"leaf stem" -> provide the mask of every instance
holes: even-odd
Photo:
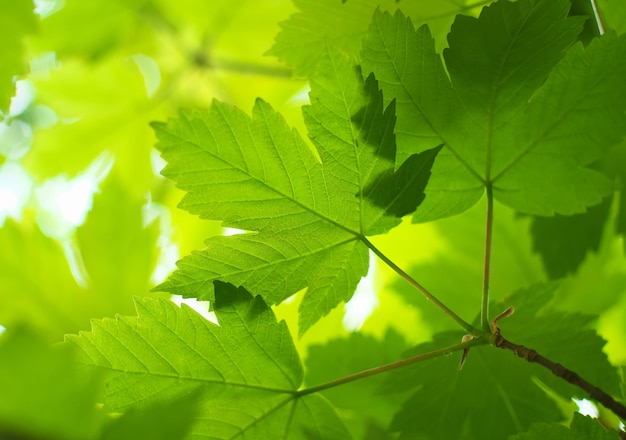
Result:
[[[488,183],[486,188],[487,196],[486,228],[485,237],[484,263],[483,266],[483,281],[481,305],[481,326],[484,331],[490,331],[489,308],[490,281],[493,227],[493,193],[491,183]]]
[[[413,287],[420,292],[421,292],[424,297],[433,303],[446,314],[456,322],[471,335],[478,336],[483,333],[464,320],[444,304],[423,286],[398,266],[364,236],[360,238],[368,248],[372,250],[375,254]]]
[[[404,359],[365,370],[312,387],[302,389],[296,392],[296,396],[301,396],[321,391],[348,383],[371,376],[383,373],[390,371],[425,360],[451,354],[451,353],[469,348],[475,346],[487,344],[483,338],[477,338],[469,341],[453,345],[429,352],[420,354]]]
[[[529,362],[538,364],[550,370],[554,375],[587,392],[591,398],[595,400],[614,413],[623,420],[626,420],[626,406],[618,402],[606,392],[588,382],[573,371],[541,355],[534,350],[507,340],[498,331],[495,336],[494,345],[500,348],[510,350],[517,356]]]

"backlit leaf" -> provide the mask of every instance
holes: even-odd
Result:
[[[241,439],[273,438],[278,434],[283,438],[313,438],[326,439],[347,438],[348,434],[332,408],[324,398],[315,394],[299,396],[295,393],[301,386],[303,377],[302,367],[285,322],[277,322],[272,312],[260,297],[253,298],[244,289],[225,284],[216,283],[214,309],[220,325],[211,323],[186,306],[179,308],[170,301],[147,299],[137,300],[138,317],[123,317],[94,321],[92,331],[68,337],[68,342],[79,347],[82,353],[81,361],[87,365],[104,368],[108,372],[104,406],[109,410],[122,412],[132,407],[140,408],[148,404],[179,397],[192,391],[199,394],[198,416],[191,430],[190,438]]]
[[[270,304],[279,303],[302,288],[309,288],[300,306],[300,329],[301,333],[341,302],[351,297],[360,278],[367,272],[368,258],[366,236],[381,233],[400,223],[400,217],[413,211],[422,197],[438,147],[415,156],[394,173],[395,140],[393,134],[393,106],[383,110],[381,97],[373,80],[363,81],[356,67],[343,54],[329,49],[320,66],[320,71],[311,81],[311,105],[304,109],[305,121],[321,158],[321,163],[310,148],[267,103],[258,99],[251,118],[239,110],[215,101],[209,111],[185,112],[167,124],[154,124],[159,140],[158,146],[169,164],[163,172],[187,192],[180,206],[204,218],[222,220],[225,226],[254,231],[258,233],[208,239],[207,249],[179,261],[179,269],[162,287],[168,292],[212,300],[212,282],[217,279],[243,286],[261,296]]]

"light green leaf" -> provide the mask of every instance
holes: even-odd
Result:
[[[534,424],[527,433],[518,434],[509,438],[509,440],[617,440],[620,438],[617,432],[608,430],[596,419],[575,413],[571,425],[569,429],[561,424]]]
[[[223,220],[223,225],[258,232],[254,234],[211,238],[206,243],[208,249],[181,260],[178,271],[161,287],[172,293],[212,300],[212,281],[217,279],[243,286],[261,296],[270,304],[277,304],[304,287],[309,288],[300,306],[300,329],[301,333],[341,302],[351,297],[359,280],[367,271],[368,257],[366,236],[384,232],[398,224],[402,215],[412,212],[423,197],[423,193],[437,149],[421,153],[394,174],[393,106],[384,111],[380,95],[372,79],[365,84],[353,63],[339,52],[328,50],[320,66],[320,72],[311,82],[311,106],[304,108],[305,120],[313,140],[319,149],[320,162],[310,148],[268,104],[258,99],[251,118],[237,109],[215,101],[209,111],[185,112],[167,124],[154,124],[159,140],[158,147],[169,164],[163,172],[187,192],[179,206],[204,218]]]
[[[122,411],[177,397],[195,390],[200,394],[198,415],[189,438],[243,439],[272,438],[279,432],[284,438],[315,438],[324,439],[347,438],[348,434],[331,406],[318,394],[299,396],[295,393],[301,385],[303,376],[302,367],[286,324],[277,321],[272,311],[259,297],[253,298],[243,289],[216,282],[214,310],[220,325],[211,323],[186,306],[179,308],[167,300],[137,299],[137,317],[123,317],[94,321],[92,331],[68,337],[68,343],[77,345],[82,353],[82,362],[89,366],[102,367],[109,372],[104,404],[109,411]]]
[[[0,402],[0,438],[25,438],[83,440],[96,439],[104,418],[96,409],[97,396],[100,390],[99,378],[81,369],[76,363],[74,353],[67,347],[52,349],[37,335],[23,327],[15,326],[0,337]]]
[[[0,0],[0,9],[2,13],[0,17],[0,27],[3,31],[3,41],[0,47],[0,87],[0,111],[8,112],[10,101],[15,92],[13,77],[25,73],[27,64],[23,39],[26,35],[34,33],[37,29],[38,21],[34,13],[34,6],[32,0]]]
[[[516,2],[498,2],[484,9],[478,19],[458,15],[448,37],[450,45],[444,52],[446,63],[445,70],[427,26],[415,30],[410,20],[400,13],[393,15],[377,12],[362,50],[364,74],[373,72],[380,83],[386,103],[396,100],[397,119],[398,164],[409,155],[445,142],[445,146],[435,163],[425,202],[415,214],[414,221],[427,221],[462,212],[477,202],[486,186],[492,186],[495,198],[518,210],[542,215],[567,214],[584,211],[585,207],[595,204],[612,191],[612,184],[605,176],[584,167],[600,156],[623,135],[624,90],[619,85],[626,70],[626,41],[609,35],[597,40],[586,49],[576,45],[559,61],[569,46],[574,43],[582,23],[581,18],[566,18],[569,5],[567,1],[524,0]]]

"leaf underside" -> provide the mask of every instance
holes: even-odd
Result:
[[[402,163],[409,155],[442,143],[446,145],[437,158],[426,192],[427,198],[414,215],[414,221],[428,221],[462,212],[478,201],[485,187],[491,187],[495,198],[518,211],[539,215],[570,214],[581,212],[613,191],[612,182],[602,174],[586,167],[622,138],[626,129],[623,119],[626,91],[620,85],[626,72],[626,38],[608,35],[595,39],[586,49],[575,43],[583,21],[580,17],[567,17],[569,1],[530,0],[517,2],[497,2],[483,9],[479,18],[457,16],[448,37],[449,47],[444,52],[445,70],[427,26],[417,28],[399,11],[394,16],[377,11],[362,49],[362,63],[365,74],[374,73],[381,87],[386,103],[395,100],[397,111],[396,129],[398,149],[397,163]]]
[[[373,78],[363,80],[358,69],[346,56],[329,48],[321,61],[319,73],[311,80],[311,105],[304,108],[305,121],[321,162],[298,134],[265,102],[258,99],[251,118],[240,111],[216,101],[208,111],[182,112],[179,117],[164,124],[153,124],[159,138],[158,147],[169,164],[163,172],[187,192],[179,206],[202,217],[224,221],[223,225],[255,232],[231,237],[215,237],[206,241],[207,248],[181,260],[178,269],[160,289],[185,296],[211,300],[213,281],[220,280],[243,286],[262,297],[270,304],[277,304],[303,288],[308,290],[300,305],[300,334],[340,303],[349,299],[368,266],[368,253],[365,236],[383,233],[400,223],[402,216],[412,212],[424,198],[423,192],[439,147],[412,156],[395,171],[394,105],[383,108],[382,97]]]
[[[332,408],[323,397],[315,394],[300,396],[295,394],[303,380],[302,367],[286,324],[277,321],[273,313],[260,297],[253,298],[244,289],[217,282],[215,288],[215,312],[220,326],[209,322],[185,305],[182,309],[167,300],[137,299],[138,316],[94,321],[92,331],[67,337],[67,343],[76,345],[81,353],[81,362],[88,366],[99,367],[108,372],[104,400],[106,410],[113,412],[123,412],[131,408],[141,408],[151,403],[161,402],[193,392],[198,394],[198,413],[189,438],[242,439],[273,438],[279,433],[282,438],[315,438],[326,439],[347,438],[348,434]]]

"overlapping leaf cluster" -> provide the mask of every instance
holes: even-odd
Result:
[[[307,290],[300,306],[300,334],[339,304],[349,299],[367,269],[369,236],[387,232],[415,210],[414,221],[428,221],[460,213],[475,204],[487,189],[499,201],[523,213],[543,215],[580,213],[614,192],[613,178],[589,167],[623,137],[625,131],[626,91],[621,82],[626,73],[626,38],[608,34],[585,46],[576,41],[584,20],[568,16],[568,1],[522,0],[516,3],[501,1],[483,9],[478,18],[457,16],[441,59],[427,25],[417,29],[405,14],[375,11],[358,57],[351,42],[344,50],[340,39],[321,46],[315,33],[315,62],[296,57],[284,39],[316,8],[302,1],[303,12],[286,25],[273,53],[282,54],[310,77],[310,103],[303,112],[310,144],[264,101],[258,99],[251,114],[215,100],[208,110],[185,111],[166,123],[154,123],[159,149],[168,163],[164,173],[187,193],[180,206],[190,212],[248,233],[208,239],[205,248],[183,259],[162,290],[212,301],[220,325],[212,324],[185,307],[181,309],[166,301],[138,300],[138,317],[94,321],[93,330],[68,339],[80,349],[83,363],[108,370],[105,404],[109,411],[120,412],[190,393],[199,397],[198,413],[191,431],[191,438],[346,438],[350,435],[327,398],[347,414],[363,413],[350,424],[354,432],[405,438],[502,438],[528,430],[533,422],[558,422],[564,415],[544,389],[564,398],[582,397],[568,385],[507,353],[487,347],[473,349],[464,371],[457,372],[458,357],[444,357],[405,368],[388,382],[383,391],[412,392],[385,430],[380,417],[362,410],[363,400],[380,390],[369,382],[357,402],[335,389],[321,394],[301,392],[304,371],[285,322],[277,322],[271,308],[303,288]],[[516,342],[527,344],[580,372],[612,394],[618,394],[619,377],[602,352],[603,341],[587,326],[594,317],[551,310],[546,306],[555,285],[533,287],[510,298],[519,311],[502,329]],[[376,351],[378,342],[353,338],[311,350],[310,355],[344,358],[343,373],[373,366],[344,349],[349,341]],[[411,351],[420,353],[458,342],[464,334],[446,331]],[[308,380],[330,380],[323,362],[307,360]],[[386,414],[399,397],[380,397],[376,407]],[[566,429],[543,425],[518,438]],[[576,418],[571,432],[595,430]],[[379,363],[394,360],[381,349]],[[395,347],[404,344],[389,336]]]

